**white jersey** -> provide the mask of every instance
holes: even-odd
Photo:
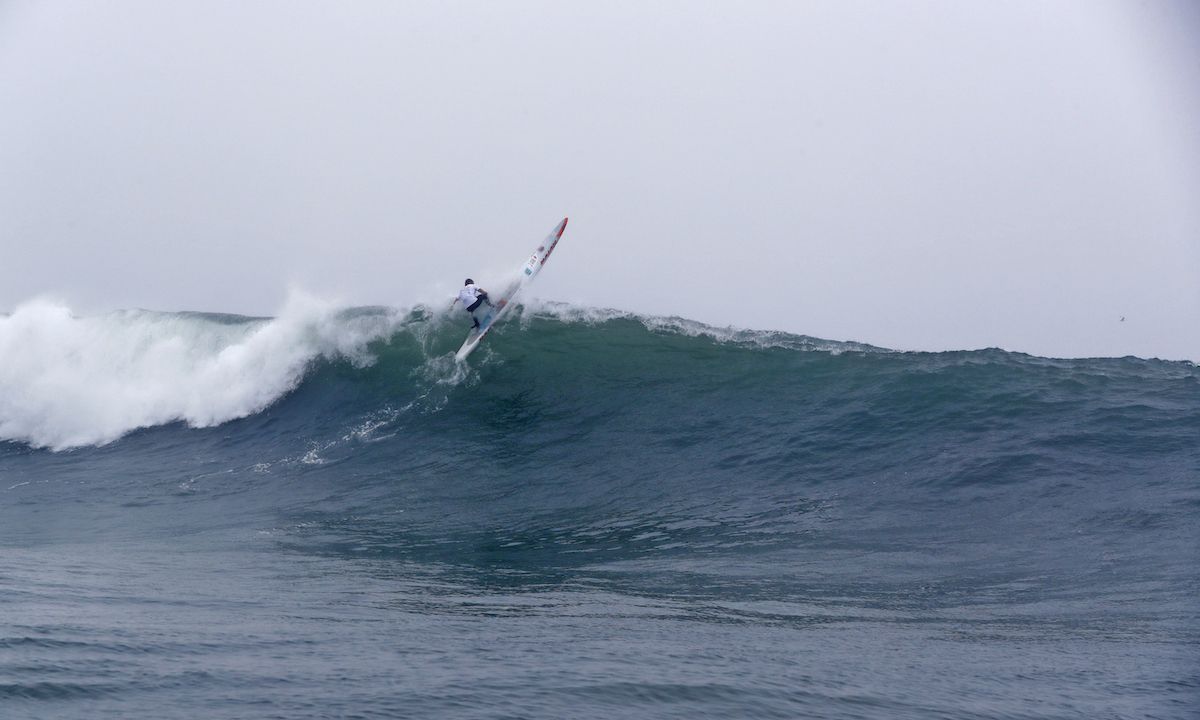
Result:
[[[477,300],[477,289],[474,283],[466,286],[458,293],[458,299],[462,304],[465,310]]]

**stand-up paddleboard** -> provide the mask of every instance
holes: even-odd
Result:
[[[506,287],[502,294],[488,294],[494,303],[479,319],[479,327],[471,330],[462,346],[455,355],[456,360],[462,361],[470,355],[490,330],[504,315],[511,306],[516,295],[537,276],[553,251],[564,231],[568,220],[564,218],[537,248],[526,263],[520,276]]]

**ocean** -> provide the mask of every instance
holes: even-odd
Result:
[[[274,318],[132,310],[80,318],[53,301],[33,301],[0,318],[0,717],[16,719],[479,718],[1196,718],[1200,713],[1200,371],[1194,363],[1136,358],[1050,359],[999,350],[924,353],[554,304],[530,304],[494,331],[464,367],[452,362],[468,323],[427,308],[343,308],[300,298]]]

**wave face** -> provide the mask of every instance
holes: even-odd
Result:
[[[466,367],[452,361],[467,323],[426,310],[344,309],[298,299],[275,319],[133,311],[80,319],[52,302],[31,303],[0,319],[0,605],[9,624],[0,640],[0,702],[55,717],[185,717],[201,703],[208,717],[700,717],[1085,717],[1111,713],[1183,718],[1200,697],[1197,551],[1200,546],[1200,372],[1194,364],[1130,358],[1054,360],[1004,352],[905,353],[786,334],[714,329],[687,321],[558,306],[529,307],[492,333]]]

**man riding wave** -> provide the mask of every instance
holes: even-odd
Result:
[[[482,305],[486,303],[489,307],[493,306],[488,297],[488,293],[482,289],[477,287],[471,278],[466,278],[463,289],[461,289],[451,305],[451,309],[455,302],[462,302],[464,308],[471,316],[474,330],[480,328],[480,324],[473,312]]]

